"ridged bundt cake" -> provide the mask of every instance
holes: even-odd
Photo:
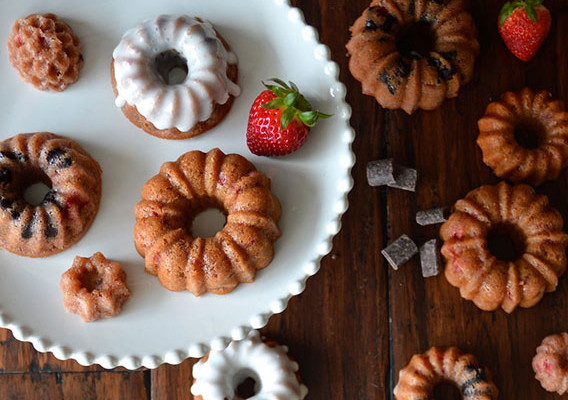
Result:
[[[170,290],[179,291],[186,289],[198,296],[208,291],[217,294],[229,293],[241,282],[253,282],[256,270],[267,267],[273,257],[273,242],[281,235],[277,224],[281,214],[280,202],[270,191],[270,180],[243,157],[237,154],[225,154],[216,148],[206,153],[193,151],[184,154],[174,162],[168,162],[161,166],[160,172],[146,183],[142,191],[142,201],[135,206],[136,223],[134,233],[137,251],[144,257],[147,272],[157,276],[164,287]],[[196,215],[209,208],[219,208],[226,213],[226,224],[214,237],[202,238],[192,236],[191,225]]]
[[[187,16],[176,16],[162,15],[154,19],[150,19],[127,31],[114,51],[111,67],[111,78],[116,98],[116,104],[130,121],[150,134],[167,139],[184,139],[200,134],[218,124],[224,117],[231,107],[233,100],[240,92],[237,82],[237,58],[226,43],[209,22]]]
[[[98,163],[82,148],[71,139],[46,132],[29,134],[21,134],[0,142],[0,246],[13,253],[31,257],[43,257],[62,251],[77,242],[86,232],[93,221],[98,210],[101,194],[101,170]],[[23,197],[24,191],[33,184],[39,182],[46,184],[50,189],[39,205],[29,204]]]
[[[554,291],[558,283],[558,277],[566,270],[566,259],[565,250],[568,243],[568,236],[562,231],[563,219],[559,212],[549,206],[548,197],[536,194],[530,186],[524,185],[509,186],[505,181],[493,186],[483,186],[472,191],[455,205],[455,210],[441,228],[440,236],[444,241],[441,251],[446,260],[445,275],[450,284],[459,288],[463,298],[471,300],[481,309],[491,311],[500,307],[509,314],[518,306],[529,308],[539,302],[545,292]]]
[[[479,52],[476,27],[470,14],[465,11],[461,0],[374,0],[371,4],[355,22],[351,29],[352,36],[346,47],[350,55],[349,68],[353,76],[362,83],[363,94],[374,96],[382,107],[393,109],[401,108],[411,115],[418,108],[429,110],[438,108],[446,98],[457,97],[460,86],[467,84],[472,78],[475,58]]]
[[[18,19],[15,23],[8,41],[9,57],[12,64],[18,71],[23,80],[32,84],[38,89],[43,90],[63,91],[69,85],[77,81],[79,77],[79,72],[83,65],[84,61],[81,51],[81,42],[70,26],[65,23],[57,16],[53,14],[32,14],[25,18]]]
[[[64,307],[68,312],[78,314],[86,322],[95,321],[102,318],[110,318],[116,316],[122,311],[122,307],[130,296],[130,291],[126,285],[126,274],[119,263],[107,260],[102,253],[98,252],[89,258],[76,256],[72,265],[61,277],[60,286],[64,296]]]
[[[463,400],[496,400],[498,396],[498,390],[492,381],[490,373],[487,368],[480,366],[474,355],[462,353],[457,347],[444,348],[434,347],[424,353],[414,355],[408,365],[399,372],[399,380],[394,390],[394,395],[396,400],[434,399],[434,388],[441,383],[449,383],[455,385],[459,390]]]
[[[568,333],[564,332],[563,333],[547,336],[536,350],[536,354],[532,360],[532,364],[536,379],[540,381],[542,387],[549,392],[557,392],[560,396],[568,391]]]
[[[536,93],[529,88],[524,88],[519,93],[506,92],[499,101],[490,103],[484,116],[478,121],[479,131],[477,142],[482,151],[484,163],[493,169],[496,175],[516,183],[526,183],[537,186],[547,181],[556,179],[568,164],[568,114],[562,101],[553,99],[547,91],[541,91]]]
[[[228,399],[242,399],[246,398],[267,399],[303,400],[307,394],[308,390],[301,382],[298,363],[288,354],[288,348],[274,341],[261,338],[258,331],[252,331],[247,338],[241,341],[231,342],[227,348],[221,351],[210,351],[193,366],[193,383],[191,390],[195,400]],[[240,393],[239,385],[246,382],[247,378],[255,381],[254,388],[248,393]]]

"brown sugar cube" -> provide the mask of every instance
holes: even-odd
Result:
[[[372,161],[367,164],[367,178],[369,186],[382,186],[391,184],[395,182],[394,174],[393,159],[384,159],[382,160],[378,160]]]
[[[431,209],[428,210],[418,211],[416,215],[416,222],[422,226],[440,224],[446,221],[448,216],[448,209],[445,207],[440,207]]]
[[[121,312],[123,304],[127,301],[131,293],[125,283],[126,275],[119,263],[107,260],[102,253],[98,252],[89,258],[75,257],[73,264],[62,276],[60,283],[60,287],[64,295],[64,307],[68,312],[78,314],[86,322],[115,316]]]
[[[440,254],[438,248],[438,243],[437,239],[433,239],[426,242],[421,246],[420,251],[420,259],[422,272],[422,276],[425,278],[436,276],[440,273],[441,267]]]
[[[414,255],[418,253],[418,249],[416,245],[407,235],[404,234],[394,241],[388,246],[381,251],[382,254],[387,260],[394,270],[398,270],[399,267],[411,259]]]

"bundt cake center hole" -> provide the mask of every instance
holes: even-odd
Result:
[[[89,293],[95,290],[99,290],[102,288],[103,282],[102,276],[95,270],[87,270],[82,274],[81,279],[82,284],[86,288]]]
[[[403,27],[399,34],[396,42],[397,48],[403,57],[410,59],[421,59],[426,57],[435,47],[436,37],[433,30],[429,24],[422,22],[417,22]]]
[[[24,178],[21,188],[22,192],[21,192],[24,199],[28,204],[35,206],[39,205],[43,202],[45,198],[50,192],[52,187],[52,183],[48,176],[41,171],[35,172]]]
[[[226,216],[218,207],[210,207],[198,214],[194,219],[192,223],[191,230],[194,236],[201,237],[201,238],[214,237],[218,232],[222,230],[226,222]]]
[[[433,394],[433,398],[437,400],[460,400],[463,398],[461,393],[457,386],[450,382],[439,382],[434,388]]]
[[[514,261],[520,258],[525,251],[526,244],[524,235],[521,230],[517,226],[510,224],[499,224],[491,229],[487,238],[489,250],[493,256],[502,261]]]
[[[176,85],[184,82],[188,74],[188,70],[187,61],[180,53],[175,50],[167,50],[157,55],[155,59],[156,69],[160,78],[168,85]]]
[[[544,127],[536,121],[522,121],[516,129],[514,133],[515,139],[520,146],[526,149],[533,149],[537,148],[542,144],[544,137]]]
[[[245,369],[236,374],[235,379],[235,393],[236,399],[248,399],[256,395],[260,390],[260,381],[256,373],[251,370]]]

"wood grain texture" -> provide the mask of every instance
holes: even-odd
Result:
[[[405,232],[419,244],[438,235],[438,227],[420,227],[414,221],[416,211],[439,206],[449,206],[479,185],[499,181],[481,161],[481,154],[475,143],[478,119],[491,99],[497,99],[505,90],[518,90],[525,86],[549,90],[557,97],[568,100],[568,3],[564,0],[546,0],[553,15],[553,26],[549,37],[533,62],[522,63],[509,53],[497,33],[496,20],[502,0],[466,0],[477,24],[481,49],[472,83],[461,89],[458,98],[446,101],[439,110],[428,112],[419,111],[410,117],[401,111],[385,111],[372,98],[361,94],[361,86],[348,72],[345,45],[349,38],[349,27],[367,6],[369,0],[293,0],[292,4],[303,9],[307,23],[318,29],[321,41],[330,47],[332,57],[341,67],[340,78],[348,87],[347,98],[353,109],[351,124],[358,134],[352,147],[358,159],[352,173],[355,184],[349,196],[350,207],[342,219],[343,228],[335,238],[332,252],[322,260],[320,273],[308,280],[305,292],[291,300],[286,311],[271,318],[263,333],[287,345],[300,365],[300,373],[309,390],[309,399],[383,400],[392,398],[392,390],[398,379],[398,371],[407,364],[412,355],[435,345],[456,345],[474,354],[491,369],[501,393],[499,399],[544,400],[559,398],[542,390],[533,376],[530,361],[539,342],[548,334],[567,330],[568,284],[563,276],[556,292],[549,294],[535,307],[508,315],[503,312],[483,312],[461,298],[457,289],[450,286],[442,275],[423,280],[417,257],[395,272],[389,268],[380,254],[381,248]],[[17,342],[7,330],[0,330],[0,399],[190,399],[191,370],[195,360],[188,360],[176,366],[164,365],[152,371],[105,370],[98,366],[82,367],[73,361],[59,361],[49,354],[38,354],[30,344]],[[367,186],[365,170],[367,162],[387,157],[419,171],[417,193]],[[537,191],[549,195],[553,205],[568,219],[568,181],[564,173],[559,180],[541,186]],[[450,400],[450,394],[441,393],[436,400]]]

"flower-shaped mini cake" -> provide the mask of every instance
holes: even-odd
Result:
[[[102,253],[98,252],[89,258],[75,257],[73,264],[61,277],[60,287],[64,295],[64,307],[68,312],[79,314],[85,322],[93,321],[103,318],[110,318],[121,312],[123,305],[130,296],[130,291],[125,283],[126,275],[119,263],[107,260]]]

